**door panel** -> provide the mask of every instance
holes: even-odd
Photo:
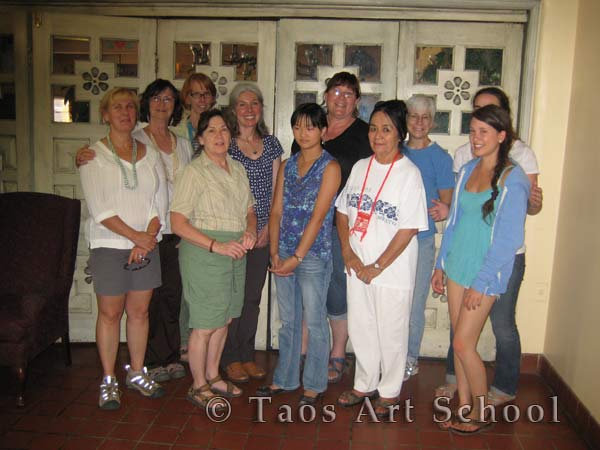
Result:
[[[381,99],[394,98],[397,75],[395,62],[398,49],[398,22],[333,21],[317,20],[285,20],[279,21],[277,52],[277,93],[276,132],[285,150],[289,154],[293,138],[289,120],[296,105],[308,101],[315,101],[320,104],[327,78],[340,71],[345,70],[356,74],[361,81],[362,95],[358,113],[366,120],[375,102]]]
[[[147,84],[155,79],[155,40],[156,22],[152,20],[54,14],[47,13],[39,15],[39,27],[33,28],[35,113],[35,185],[37,191],[53,193],[82,200],[82,225],[87,219],[88,213],[74,160],[75,151],[83,145],[95,142],[108,132],[106,125],[102,124],[98,113],[99,103],[105,92],[114,87],[130,87],[141,93]],[[86,275],[84,271],[89,254],[82,231],[79,242],[75,276],[70,301],[70,319],[71,337],[73,341],[95,341],[95,327],[97,307],[92,285],[85,282]]]
[[[398,98],[405,99],[416,93],[435,96],[437,106],[437,132],[432,135],[438,143],[452,153],[467,140],[469,122],[473,96],[478,89],[485,86],[499,86],[508,94],[515,112],[518,104],[523,34],[523,24],[462,23],[458,22],[402,22],[400,29],[400,43],[398,61],[398,79],[397,94]]]
[[[10,12],[0,16],[0,50],[2,57],[0,61],[0,192],[24,191],[29,190],[32,184],[30,168],[31,164],[30,141],[29,83],[29,77],[27,57],[27,17],[25,12]]]
[[[220,107],[228,105],[230,92],[237,83],[244,81],[256,82],[263,93],[265,106],[264,111],[265,121],[272,131],[273,124],[275,87],[274,82],[276,27],[275,22],[262,21],[178,20],[162,20],[158,26],[158,77],[172,80],[177,88],[181,88],[188,72],[202,72],[209,76],[215,83],[218,92],[217,103]]]

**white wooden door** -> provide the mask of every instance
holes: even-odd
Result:
[[[31,173],[30,133],[29,88],[29,77],[27,57],[27,17],[24,11],[3,14],[0,18],[0,168],[0,192],[27,191],[32,186]]]
[[[141,93],[147,84],[155,79],[155,45],[156,21],[152,20],[42,13],[38,15],[33,29],[34,71],[35,187],[37,191],[53,193],[82,200],[82,223],[87,219],[88,213],[74,160],[76,150],[86,144],[94,142],[107,133],[107,127],[102,124],[98,109],[100,100],[105,92],[114,87],[130,87]],[[88,251],[82,232],[80,236],[75,277],[70,300],[70,328],[72,341],[95,341],[95,327],[97,307],[92,285],[85,282],[86,276],[83,271],[88,259]]]
[[[247,81],[256,83],[260,88],[264,98],[264,118],[269,129],[273,131],[275,96],[275,77],[276,23],[267,21],[177,20],[160,20],[158,26],[158,77],[170,80],[180,89],[187,75],[192,72],[201,72],[211,77],[217,88],[217,103],[221,108],[229,105],[229,95],[236,83]],[[266,283],[263,290],[258,327],[255,344],[257,349],[266,349],[268,288]]]
[[[436,116],[437,126],[433,136],[438,143],[453,154],[455,149],[467,141],[473,94],[483,86],[498,86],[508,94],[513,110],[513,118],[516,125],[519,94],[523,37],[523,25],[506,23],[436,22],[401,22],[398,61],[398,76],[397,97],[405,100],[413,94],[419,93],[435,97],[438,112]]]
[[[431,137],[452,154],[461,145],[468,141],[468,133],[473,94],[483,86],[499,86],[509,95],[515,125],[517,120],[523,38],[523,24],[505,24],[415,21],[401,23],[399,40],[397,97],[405,100],[413,94],[420,93],[435,97],[437,108],[436,120],[437,126]],[[447,304],[430,296],[427,301],[425,316],[425,331],[421,348],[421,356],[444,357],[447,351],[450,325]],[[489,360],[495,358],[495,340],[488,320],[480,339],[478,348],[483,358]],[[436,248],[440,246],[442,234],[436,234]]]
[[[396,65],[398,46],[398,22],[337,21],[325,20],[293,20],[280,20],[278,28],[277,65],[276,133],[288,155],[293,138],[289,120],[295,107],[303,102],[314,101],[320,104],[327,79],[337,72],[345,70],[356,74],[360,80],[362,94],[359,111],[361,117],[367,121],[373,105],[380,99],[395,98],[397,80]]]

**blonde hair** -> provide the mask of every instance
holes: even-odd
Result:
[[[120,87],[116,87],[108,91],[102,98],[100,102],[99,108],[99,112],[101,117],[106,113],[113,102],[118,97],[125,97],[130,98],[133,102],[135,106],[136,110],[136,119],[139,112],[139,102],[137,94],[133,89]]]

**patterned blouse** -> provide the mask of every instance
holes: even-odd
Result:
[[[287,160],[284,172],[283,213],[281,221],[279,243],[280,251],[289,255],[294,254],[313,212],[325,169],[329,163],[334,159],[325,149],[319,158],[313,164],[303,178],[299,176],[297,162],[300,152],[292,156]],[[333,197],[329,210],[316,238],[308,253],[322,260],[331,260],[331,234],[335,199]]]
[[[283,149],[280,143],[276,137],[272,135],[268,135],[263,138],[263,152],[259,158],[255,160],[247,157],[240,149],[235,138],[232,138],[229,150],[230,156],[235,160],[240,162],[246,170],[250,185],[251,190],[256,200],[255,211],[257,218],[257,233],[268,223],[270,211],[273,187],[273,162],[283,154]]]

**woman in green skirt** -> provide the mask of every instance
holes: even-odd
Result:
[[[203,409],[214,395],[229,397],[241,396],[242,391],[231,383],[223,381],[219,375],[219,364],[227,333],[227,326],[232,319],[240,316],[244,295],[246,252],[254,247],[256,240],[256,218],[254,210],[255,200],[250,190],[249,183],[244,167],[228,155],[231,133],[220,111],[215,109],[203,113],[199,119],[196,138],[199,142],[201,151],[198,157],[191,162],[176,181],[171,209],[171,229],[182,238],[179,255],[184,297],[190,309],[189,326],[192,330],[189,341],[188,355],[193,384],[186,398]]]

